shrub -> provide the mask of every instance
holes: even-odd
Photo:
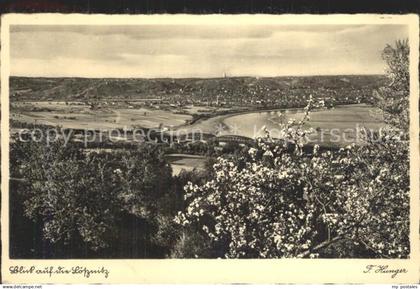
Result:
[[[150,146],[145,146],[133,151],[126,151],[107,153],[86,153],[74,146],[69,144],[65,147],[62,141],[51,143],[49,146],[41,142],[21,142],[17,140],[11,145],[11,178],[23,180],[26,185],[18,192],[24,201],[24,212],[27,217],[42,224],[44,238],[53,243],[68,243],[72,240],[80,240],[84,242],[93,250],[98,250],[106,247],[118,237],[115,233],[123,214],[129,214],[135,217],[152,220],[159,214],[166,214],[166,207],[159,205],[173,202],[164,199],[172,197],[168,193],[172,187],[171,169],[157,148]]]

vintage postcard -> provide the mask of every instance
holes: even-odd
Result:
[[[417,283],[419,279],[419,22],[416,15],[116,15],[8,14],[1,19],[1,200],[2,279],[6,283],[381,283]]]

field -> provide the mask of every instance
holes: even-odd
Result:
[[[59,125],[65,128],[82,129],[100,129],[131,128],[137,127],[148,128],[153,128],[165,126],[177,126],[182,124],[191,119],[191,115],[181,114],[165,110],[142,108],[132,109],[127,106],[123,107],[113,107],[109,106],[101,108],[92,108],[88,105],[81,103],[47,102],[14,102],[11,107],[11,119],[21,122],[42,124],[55,126]]]
[[[168,161],[169,162],[170,162],[172,167],[173,175],[179,175],[182,169],[183,170],[190,171],[194,169],[203,169],[206,158],[202,156],[183,154],[170,154],[166,156]]]

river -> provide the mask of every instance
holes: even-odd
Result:
[[[319,110],[311,112],[309,122],[305,124],[306,129],[310,127],[315,130],[309,137],[310,142],[323,143],[337,142],[343,144],[358,142],[357,135],[357,131],[364,127],[373,130],[378,130],[386,125],[383,122],[378,109],[366,104],[355,104],[353,105],[343,105],[330,109]],[[265,135],[265,130],[269,131],[272,137],[281,137],[281,127],[291,119],[300,120],[303,116],[303,111],[300,109],[278,109],[276,110],[222,115],[199,121],[192,125],[188,125],[178,128],[177,133],[196,131],[196,132],[211,133],[219,136],[226,135],[238,135],[253,138]]]

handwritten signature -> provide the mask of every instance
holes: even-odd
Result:
[[[389,265],[367,265],[365,270],[362,272],[365,273],[391,274],[391,278],[395,278],[398,274],[401,274],[408,273],[408,270],[404,268],[390,268]]]

